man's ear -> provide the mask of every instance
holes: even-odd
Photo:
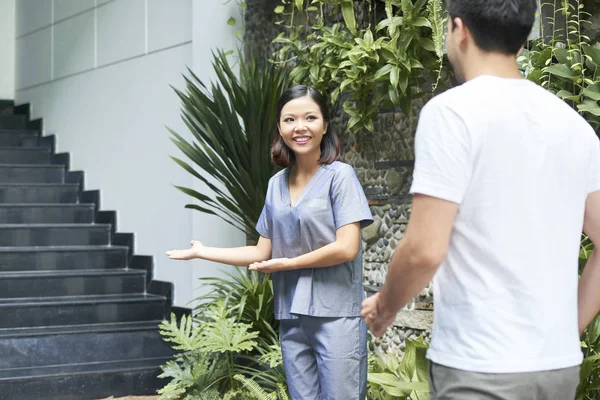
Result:
[[[472,38],[471,32],[470,31],[461,18],[457,17],[453,19],[454,26],[453,29],[457,42],[457,46],[462,46],[469,37]]]

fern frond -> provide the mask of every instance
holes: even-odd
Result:
[[[159,325],[160,333],[163,338],[166,342],[175,343],[172,346],[174,350],[194,351],[201,348],[201,338],[202,334],[201,329],[193,327],[193,318],[190,316],[182,316],[180,323],[178,325],[176,316],[172,312],[170,322],[164,321]]]
[[[262,355],[259,359],[259,361],[264,363],[268,363],[271,368],[275,368],[279,366],[283,365],[283,361],[282,357],[281,346],[277,344],[269,346],[268,352]]]
[[[252,325],[241,323],[237,323],[227,319],[222,319],[212,322],[206,323],[203,330],[201,347],[202,351],[215,353],[236,352],[234,353],[248,352],[254,350],[257,345],[256,339],[260,333],[254,331],[250,331]]]
[[[241,399],[245,400],[248,399],[248,393],[245,391],[238,389],[231,389],[233,390],[229,390],[223,397],[222,400],[237,400]]]
[[[249,394],[256,400],[276,400],[276,392],[270,394],[259,385],[253,380],[242,375],[235,375],[234,379],[240,382],[245,389],[248,390]]]
[[[432,34],[432,39],[434,43],[435,47],[435,51],[438,58],[443,58],[444,38],[444,20],[442,6],[442,0],[429,0],[427,6],[429,16],[429,20],[431,24]]]
[[[160,399],[169,400],[175,400],[182,399],[189,387],[193,385],[192,369],[191,365],[183,366],[174,361],[169,361],[162,367],[163,373],[158,376],[160,378],[171,378],[171,381],[164,387],[157,392],[161,395]]]
[[[411,20],[412,18],[412,14],[414,6],[412,0],[401,0],[401,9],[403,17],[407,20]]]
[[[283,384],[278,384],[277,387],[277,392],[279,399],[280,400],[290,400],[288,394],[286,386]]]
[[[440,81],[443,64],[444,46],[444,19],[442,5],[442,0],[430,0],[427,5],[429,19],[432,31],[432,39],[434,44],[436,56],[438,57],[438,66],[437,77],[432,86],[432,90],[435,91]]]

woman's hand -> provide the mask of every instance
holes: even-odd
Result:
[[[195,240],[191,240],[191,249],[181,250],[175,250],[167,251],[166,254],[170,259],[179,260],[189,260],[195,258],[200,258],[200,254],[201,250],[205,247],[201,242]]]
[[[278,258],[260,262],[254,263],[249,266],[249,270],[261,272],[266,273],[272,273],[295,269],[292,262],[289,258]]]

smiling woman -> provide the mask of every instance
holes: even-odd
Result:
[[[171,251],[166,254],[173,259],[199,258],[235,265],[249,265],[250,270],[272,274],[275,318],[279,320],[282,357],[291,398],[295,400],[316,398],[362,400],[366,394],[367,354],[366,325],[359,315],[363,294],[361,233],[360,229],[372,223],[372,216],[363,190],[352,167],[339,161],[343,148],[333,132],[329,132],[329,114],[325,98],[315,89],[305,86],[294,86],[283,93],[277,105],[275,138],[271,150],[272,163],[285,168],[270,178],[264,206],[256,227],[260,237],[256,246],[228,249],[210,248],[195,240],[191,249]]]
[[[277,128],[271,152],[273,163],[281,167],[289,167],[296,162],[296,155],[318,154],[315,159],[328,164],[341,159],[342,149],[341,143],[334,132],[328,132],[329,122],[329,114],[326,99],[322,94],[313,88],[303,85],[291,87],[281,98],[277,110]]]

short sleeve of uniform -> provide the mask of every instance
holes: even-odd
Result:
[[[600,190],[600,143],[596,137],[594,137],[594,141],[590,157],[588,172],[588,194],[596,191]]]
[[[265,199],[265,203],[262,210],[256,225],[256,230],[260,236],[271,239],[271,231],[270,227],[272,226],[270,223],[270,209],[272,208],[272,204],[270,204],[272,185],[270,181]]]
[[[351,223],[360,222],[361,228],[368,226],[373,222],[373,218],[369,208],[367,200],[362,187],[352,167],[346,165],[337,171],[333,179],[332,185],[331,200],[336,230],[343,226]]]
[[[472,170],[472,163],[470,153],[471,146],[467,130],[461,118],[452,110],[441,102],[434,99],[427,104],[421,111],[415,139],[415,165],[410,193],[417,193],[439,198],[460,204],[462,201],[470,181]]]

